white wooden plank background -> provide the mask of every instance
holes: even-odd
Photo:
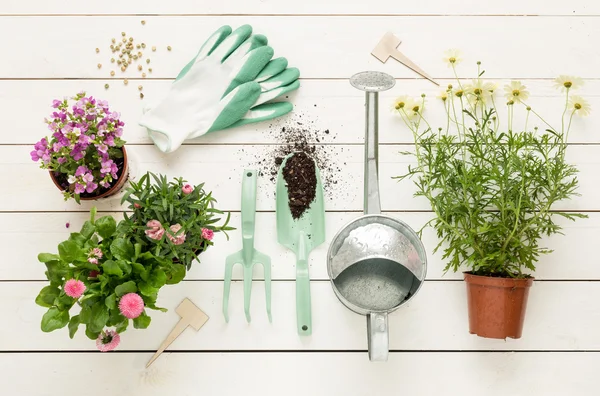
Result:
[[[565,234],[542,241],[556,252],[541,259],[531,293],[523,339],[502,341],[483,339],[468,334],[464,285],[459,274],[444,274],[442,257],[430,253],[437,239],[430,229],[423,234],[430,264],[426,284],[415,298],[390,316],[390,361],[382,365],[367,362],[365,319],[345,309],[335,298],[326,277],[325,257],[328,242],[342,225],[362,212],[363,96],[346,81],[355,72],[370,69],[386,71],[399,79],[397,87],[381,96],[381,184],[383,209],[417,229],[432,216],[426,202],[412,198],[413,185],[390,180],[409,164],[397,151],[410,149],[411,135],[386,108],[395,95],[427,93],[432,124],[443,124],[435,87],[391,60],[383,66],[368,54],[383,32],[391,30],[404,40],[400,49],[446,86],[452,76],[441,60],[443,50],[458,47],[465,53],[462,75],[474,76],[473,62],[483,60],[487,77],[502,84],[519,77],[532,91],[531,105],[556,125],[564,98],[552,88],[552,77],[569,72],[587,79],[582,93],[596,110],[600,108],[600,51],[600,5],[597,1],[513,0],[498,2],[433,0],[417,2],[337,0],[317,1],[234,0],[225,2],[170,0],[83,2],[79,1],[3,0],[0,5],[0,114],[0,307],[0,394],[55,395],[67,389],[85,389],[84,395],[126,394],[143,395],[165,394],[334,395],[410,394],[415,395],[596,395],[596,369],[600,363],[600,311],[595,303],[600,298],[600,261],[596,248],[600,235],[600,156],[599,111],[574,123],[569,158],[580,167],[581,195],[559,208],[589,213],[590,219],[564,223]],[[336,192],[327,196],[327,242],[311,254],[314,334],[300,339],[294,329],[294,256],[276,243],[273,186],[266,178],[259,179],[258,249],[270,255],[273,263],[273,325],[265,319],[263,281],[254,282],[251,325],[244,321],[241,283],[234,283],[230,301],[231,322],[226,325],[220,313],[224,256],[240,248],[239,231],[232,232],[229,244],[221,234],[182,284],[162,289],[159,302],[169,313],[152,313],[153,323],[147,331],[127,330],[118,351],[108,354],[94,353],[94,344],[80,334],[70,341],[65,331],[45,334],[38,330],[43,309],[32,302],[43,283],[43,267],[36,259],[37,252],[50,251],[85,220],[90,204],[64,203],[44,172],[29,160],[30,147],[47,132],[42,122],[52,99],[83,90],[103,98],[122,113],[127,126],[125,134],[137,171],[151,170],[206,183],[224,209],[233,210],[232,223],[239,226],[239,174],[278,143],[272,131],[301,115],[316,128],[332,132],[320,140],[330,148],[335,163],[343,167]],[[134,87],[142,83],[147,100],[157,99],[211,31],[223,24],[250,23],[257,32],[267,35],[278,56],[284,56],[302,71],[301,89],[290,96],[297,113],[271,126],[263,124],[212,134],[185,144],[174,156],[158,154],[137,122],[142,104]],[[110,79],[108,42],[123,30],[160,50],[151,55],[154,73],[144,81],[131,71]],[[191,297],[211,318],[199,333],[186,332],[150,370],[142,369],[152,352],[176,322],[174,307],[185,297]],[[99,210],[119,216],[120,205],[116,201],[98,203]],[[122,78],[132,80],[126,88]]]

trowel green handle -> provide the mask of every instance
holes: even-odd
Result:
[[[296,275],[296,304],[297,322],[298,334],[302,336],[308,336],[312,334],[311,294],[310,287],[310,281],[308,263],[308,255],[309,251],[306,242],[306,236],[304,232],[300,232],[300,237],[297,254]]]
[[[254,246],[255,219],[256,209],[256,202],[257,180],[256,170],[250,170],[246,169],[244,172],[242,182],[242,192],[241,213],[242,227],[243,249],[244,260],[249,263],[252,261],[253,250]]]

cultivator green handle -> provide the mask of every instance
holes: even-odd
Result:
[[[296,269],[296,305],[298,335],[308,336],[312,334],[311,296],[310,285],[310,280],[308,264],[308,257],[309,251],[307,247],[306,240],[307,236],[304,232],[300,232],[300,236],[298,246]]]
[[[256,200],[257,178],[255,170],[244,170],[242,185],[241,217],[242,225],[243,251],[245,261],[251,262],[254,246],[255,219],[256,211]]]

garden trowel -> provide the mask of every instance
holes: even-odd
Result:
[[[288,160],[294,153],[284,158],[279,170],[276,189],[276,214],[278,242],[294,252],[297,258],[296,267],[296,303],[297,327],[299,335],[310,335],[312,331],[311,304],[310,282],[308,260],[309,252],[325,241],[325,214],[323,198],[323,189],[318,168],[315,162],[316,182],[315,198],[306,210],[297,220],[293,218],[289,205],[288,188],[283,175],[283,170]]]

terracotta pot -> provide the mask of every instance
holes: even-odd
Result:
[[[517,339],[521,338],[529,290],[535,278],[518,279],[480,276],[465,272],[464,277],[467,287],[469,322],[469,333],[487,338],[504,339],[508,337]]]
[[[108,197],[118,193],[122,189],[128,178],[129,169],[127,153],[125,147],[122,147],[123,157],[123,166],[121,171],[120,169],[120,175],[116,183],[112,185],[109,189],[98,195],[92,196],[86,196],[80,195],[80,200],[85,201],[95,200]],[[54,175],[53,172],[49,172],[51,179],[54,183],[57,188],[61,191],[65,191],[64,187],[61,186],[59,182]]]

